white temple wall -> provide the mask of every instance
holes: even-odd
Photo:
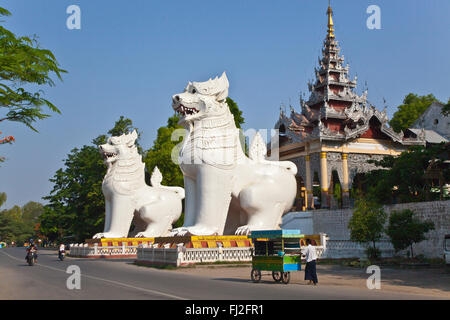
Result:
[[[290,213],[283,217],[283,222],[281,226],[284,229],[299,229],[305,234],[310,234],[310,230],[314,234],[325,233],[329,236],[328,246],[330,246],[335,242],[345,242],[348,250],[343,255],[343,252],[334,254],[333,258],[359,256],[364,252],[360,249],[356,250],[358,246],[350,243],[350,232],[348,228],[348,224],[352,215],[353,209],[340,209],[336,210],[318,210],[306,212]],[[444,234],[450,234],[450,201],[435,201],[433,202],[408,203],[385,206],[383,207],[388,215],[393,211],[399,211],[407,209],[413,210],[421,220],[431,220],[435,226],[435,230],[431,231],[425,236],[429,239],[413,246],[415,256],[421,254],[428,258],[442,258],[443,254]],[[382,241],[383,245],[388,250],[386,241]]]

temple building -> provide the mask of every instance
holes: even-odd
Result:
[[[424,112],[413,124],[409,130],[416,134],[418,130],[425,129],[426,139],[428,143],[433,143],[448,142],[450,139],[450,115],[445,115],[441,112],[444,106],[441,102],[433,102]]]
[[[387,155],[398,155],[412,145],[425,145],[424,132],[419,132],[415,135],[406,136],[403,132],[397,133],[388,126],[388,118],[385,110],[380,111],[367,101],[367,90],[361,95],[356,94],[357,78],[349,80],[349,66],[344,66],[344,57],[340,55],[340,48],[335,36],[331,4],[327,9],[328,27],[318,68],[315,68],[315,81],[308,83],[310,94],[308,101],[300,97],[301,113],[296,112],[291,106],[290,114],[280,109],[280,116],[275,126],[279,131],[279,159],[293,161],[298,167],[297,178],[300,198],[302,187],[306,198],[298,208],[311,209],[320,204],[321,208],[350,207],[350,191],[357,175],[375,169],[376,165],[366,162],[370,160],[380,160]]]

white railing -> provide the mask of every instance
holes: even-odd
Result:
[[[71,244],[69,254],[70,256],[87,257],[110,256],[110,257],[119,256],[136,256],[137,250],[137,246],[125,246],[127,245],[119,246],[111,246],[105,247],[94,244],[94,246],[90,247],[86,244]]]
[[[215,248],[185,248],[181,245],[176,248],[145,248],[141,247],[137,249],[137,261],[158,264],[166,264],[178,266],[195,263],[215,262],[219,261],[240,262],[247,262],[252,260],[252,247],[239,247],[225,248],[221,247]]]
[[[151,263],[160,264],[166,264],[178,266],[180,265],[179,258],[179,248],[149,248],[139,247],[137,250],[137,261],[143,261]]]
[[[326,247],[324,251],[323,258],[361,258],[366,257],[366,250],[368,246],[349,240],[330,240],[328,239],[326,243]],[[394,255],[395,251],[390,241],[388,240],[380,240],[376,242],[376,246],[380,251],[382,257],[390,257]]]

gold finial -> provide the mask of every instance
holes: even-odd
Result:
[[[334,32],[335,31],[333,27],[334,27],[332,16],[333,16],[333,12],[331,6],[331,0],[329,0],[329,6],[327,11],[328,19],[328,36],[329,38],[333,38],[335,37]]]

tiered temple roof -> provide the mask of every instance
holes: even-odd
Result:
[[[340,46],[334,35],[333,12],[330,5],[327,10],[328,20],[328,26],[327,35],[323,45],[322,56],[319,60],[319,66],[315,68],[315,81],[308,83],[310,95],[308,100],[300,99],[301,113],[296,112],[292,107],[289,115],[282,110],[280,112],[280,118],[275,127],[280,130],[280,145],[318,139],[345,142],[351,139],[360,138],[367,138],[389,140],[405,145],[424,145],[424,135],[420,134],[415,138],[405,137],[403,132],[397,133],[388,126],[388,118],[385,110],[379,112],[367,99],[368,90],[359,95],[353,91],[357,85],[357,78],[349,79],[349,65],[344,66],[344,56],[340,54]]]

